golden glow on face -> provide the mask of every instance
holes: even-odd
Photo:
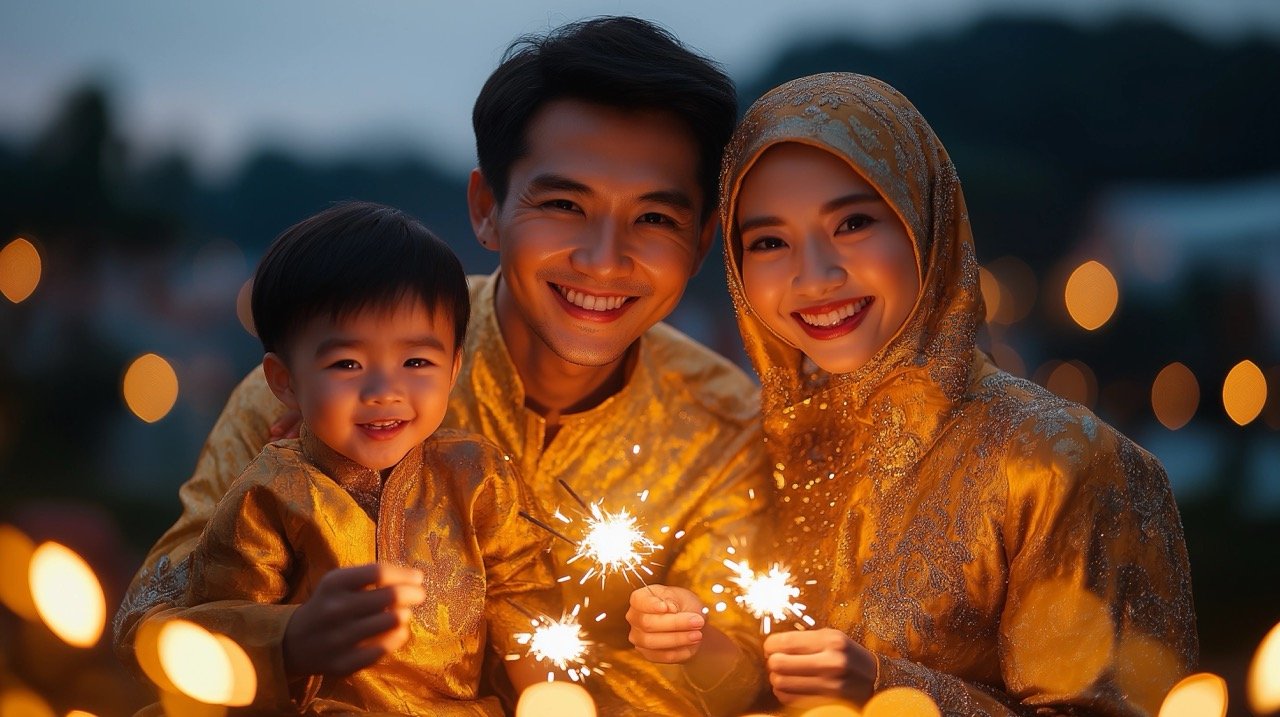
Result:
[[[158,634],[158,650],[161,666],[171,684],[180,692],[203,703],[232,706],[243,706],[251,703],[256,692],[256,674],[248,657],[242,648],[224,635],[213,634],[196,624],[183,620],[174,620],[164,624]]]
[[[923,692],[909,687],[894,687],[876,693],[868,702],[862,711],[862,717],[897,717],[901,716],[918,717],[942,717],[942,713],[930,696]]]
[[[127,406],[139,418],[148,423],[153,423],[165,417],[176,403],[179,391],[179,386],[176,374],[169,362],[156,354],[148,353],[136,359],[128,368],[123,379],[122,391]]]
[[[20,237],[13,240],[0,251],[0,292],[11,302],[17,304],[29,297],[35,290],[41,277],[42,265],[40,256],[36,248],[29,240]]]
[[[595,717],[597,713],[593,702],[586,690],[576,683],[557,681],[533,684],[521,693],[516,709],[516,717],[544,717],[549,714],[559,717]]]
[[[21,687],[11,687],[0,692],[0,717],[57,717],[52,709],[39,695],[32,691]]]
[[[1245,360],[1233,367],[1224,381],[1222,393],[1224,407],[1232,421],[1241,426],[1246,425],[1254,420],[1261,412],[1266,403],[1267,391],[1267,383],[1264,375],[1258,366],[1251,361]]]
[[[21,531],[12,526],[0,524],[0,555],[5,556],[0,562],[0,602],[17,615],[25,620],[34,621],[39,619],[31,593],[29,579],[30,561],[35,549],[34,542]]]
[[[1091,331],[1100,327],[1108,321],[1116,310],[1119,296],[1117,283],[1111,272],[1101,263],[1091,260],[1077,267],[1072,273],[1066,284],[1065,297],[1068,312],[1073,320],[1082,327]]]
[[[1188,676],[1175,685],[1166,697],[1158,713],[1158,717],[1222,717],[1226,714],[1227,704],[1227,686],[1222,678],[1209,673],[1199,673]]]
[[[1170,430],[1176,430],[1184,426],[1193,418],[1198,406],[1200,395],[1198,383],[1193,373],[1182,363],[1175,362],[1162,369],[1153,383],[1151,393],[1151,400],[1153,411],[1160,423]]]
[[[47,542],[37,547],[32,555],[29,570],[30,588],[36,611],[42,620],[59,638],[76,647],[91,647],[97,643],[103,631],[106,615],[105,599],[101,586],[89,565],[73,551],[57,543]]]
[[[1253,712],[1259,715],[1271,714],[1280,710],[1280,623],[1273,627],[1260,644],[1249,668],[1246,690],[1249,704]]]
[[[1016,681],[1046,692],[1070,695],[1081,693],[1090,686],[1111,662],[1114,644],[1114,632],[1107,605],[1097,596],[1070,580],[1048,581],[1037,586],[1015,606],[1009,622],[1010,668]],[[1076,657],[1068,663],[1059,659],[1063,644],[1072,644]]]

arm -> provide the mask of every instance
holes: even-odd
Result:
[[[179,494],[183,509],[182,515],[151,549],[131,583],[113,621],[115,648],[118,656],[127,664],[135,664],[134,645],[141,619],[150,612],[164,610],[185,592],[189,578],[188,558],[217,504],[232,483],[268,441],[271,425],[284,411],[284,407],[271,393],[265,382],[261,369],[257,368],[248,375],[234,391],[206,441],[192,476],[181,488]]]
[[[935,670],[913,660],[870,653],[836,630],[817,630],[810,639],[777,634],[765,642],[775,694],[785,702],[806,694],[841,696],[856,702],[872,692],[902,685],[926,692],[946,715],[1084,715],[1131,716],[1155,714],[1168,689],[1195,664],[1196,641],[1187,562],[1181,526],[1164,471],[1151,456],[1086,413],[1065,422],[1065,430],[1048,441],[1033,418],[1009,448],[1004,468],[1008,484],[1007,508],[1002,527],[1009,583],[998,633],[1002,690]]]

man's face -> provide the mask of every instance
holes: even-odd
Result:
[[[527,153],[512,165],[505,202],[497,205],[487,193],[488,204],[477,213],[477,178],[473,176],[472,211],[479,239],[499,251],[502,277],[498,298],[499,319],[508,341],[542,344],[564,361],[583,366],[602,366],[617,361],[640,335],[675,308],[701,257],[711,226],[701,221],[703,200],[696,176],[697,147],[689,131],[672,115],[647,111],[625,111],[574,100],[556,100],[537,111],[526,130]],[[480,196],[489,192],[481,177]]]
[[[364,310],[336,322],[326,315],[314,318],[290,342],[287,359],[273,353],[264,357],[264,368],[272,389],[283,402],[302,413],[303,422],[318,439],[347,458],[370,469],[383,470],[397,464],[411,448],[430,436],[441,424],[459,365],[452,320],[444,311],[428,312],[422,302],[414,299],[389,308]]]

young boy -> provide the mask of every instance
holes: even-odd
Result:
[[[258,672],[258,691],[253,707],[273,713],[367,711],[425,714],[502,714],[496,700],[477,697],[486,644],[500,654],[519,652],[511,635],[528,628],[528,613],[560,614],[543,534],[517,515],[526,502],[509,460],[485,438],[439,428],[457,375],[469,311],[469,295],[462,267],[449,248],[419,223],[394,209],[370,203],[343,203],[292,226],[276,239],[257,269],[252,296],[252,315],[265,352],[263,367],[272,392],[302,416],[301,438],[267,445],[219,503],[192,556],[189,588],[174,615],[228,635],[246,649]],[[534,667],[517,662],[505,662],[517,688],[537,679]],[[375,635],[353,645],[352,633]]]

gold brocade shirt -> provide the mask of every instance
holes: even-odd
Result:
[[[475,435],[443,429],[411,451],[386,477],[344,458],[304,431],[302,439],[268,445],[219,502],[194,550],[186,593],[165,616],[192,620],[245,646],[259,676],[259,690],[253,708],[275,714],[300,710],[313,714],[350,711],[444,715],[501,715],[497,699],[479,700],[480,673],[486,647],[502,655],[522,651],[511,636],[528,628],[526,613],[559,612],[560,603],[545,550],[547,539],[517,514],[528,508],[527,497],[506,456],[495,446]],[[408,643],[371,666],[344,678],[314,677],[290,691],[273,630],[280,614],[305,601],[329,570],[374,562],[414,567],[423,571],[427,600],[413,610]]]
[[[545,422],[525,407],[523,386],[504,344],[493,309],[498,276],[472,278],[472,314],[460,372],[444,425],[481,433],[511,456],[541,515],[574,540],[582,526],[580,508],[558,481],[565,480],[582,499],[610,511],[627,510],[657,546],[644,581],[689,587],[711,608],[710,621],[751,654],[718,685],[695,687],[677,666],[651,664],[630,646],[625,616],[631,591],[641,584],[618,575],[581,581],[588,568],[582,560],[567,564],[575,548],[555,538],[551,544],[557,576],[564,576],[564,605],[587,602],[580,615],[589,639],[596,642],[589,659],[609,666],[585,681],[602,715],[663,715],[740,714],[762,684],[762,667],[758,658],[759,626],[712,586],[727,584],[728,574],[722,563],[732,543],[749,540],[769,486],[759,422],[758,389],[735,365],[662,323],[642,335],[631,374],[621,391],[591,410],[563,417],[555,438],[544,448]],[[234,478],[268,440],[268,426],[284,412],[257,368],[236,388],[205,445],[193,476],[179,491],[184,514],[150,551],[115,618],[116,652],[130,662],[139,619],[180,595],[187,581],[186,558],[214,507]],[[552,518],[557,508],[574,522],[566,524]]]
[[[839,629],[878,656],[877,691],[902,685],[926,692],[946,715],[1155,715],[1167,690],[1196,664],[1197,646],[1189,570],[1180,521],[1164,470],[1152,456],[1083,408],[994,368],[975,346],[983,309],[965,201],[951,160],[927,123],[905,97],[880,80],[854,74],[828,73],[794,80],[767,93],[748,111],[726,153],[721,181],[728,278],[748,354],[761,377],[764,428],[778,491],[773,521],[774,553],[789,560],[816,625]],[[742,248],[734,217],[741,181],[764,151],[781,142],[802,142],[845,159],[893,207],[913,242],[921,288],[916,305],[898,332],[867,364],[849,374],[826,374],[770,329],[747,302],[741,275]]]

